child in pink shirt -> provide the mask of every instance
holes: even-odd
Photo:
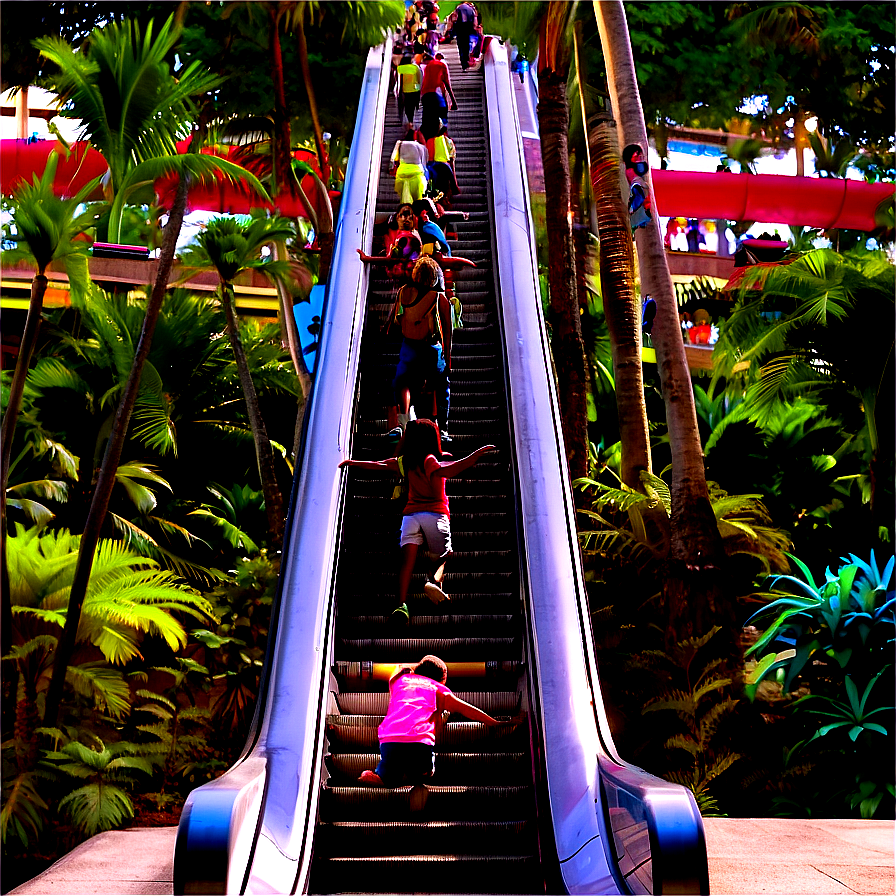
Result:
[[[456,712],[474,721],[479,721],[488,726],[500,724],[497,720],[477,708],[455,696],[445,684],[448,672],[446,664],[437,657],[428,654],[416,666],[400,666],[389,681],[390,697],[387,713],[378,730],[381,759],[374,771],[365,770],[358,779],[364,783],[379,786],[400,786],[404,784],[419,784],[424,779],[431,778],[434,772],[434,748],[437,734],[451,713]]]

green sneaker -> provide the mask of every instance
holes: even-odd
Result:
[[[409,612],[406,603],[402,603],[392,611],[390,619],[394,623],[405,625],[409,623]]]

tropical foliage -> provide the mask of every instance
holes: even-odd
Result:
[[[786,762],[789,769],[798,769],[808,783],[797,791],[792,779],[772,790],[774,806],[805,812],[857,813],[861,818],[892,817],[896,803],[891,757],[894,747],[893,643],[896,632],[896,597],[893,590],[894,557],[881,570],[872,551],[868,562],[853,554],[841,558],[837,570],[826,569],[823,582],[817,582],[809,568],[796,557],[790,557],[799,574],[776,576],[769,580],[769,591],[756,596],[770,601],[747,621],[758,628],[758,637],[747,652],[756,657],[747,676],[746,695],[765,708],[783,700],[790,709],[785,721]]]

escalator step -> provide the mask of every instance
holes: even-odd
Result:
[[[488,692],[484,691],[466,692],[454,691],[456,697],[474,705],[493,716],[501,716],[515,715],[519,711],[521,696],[518,692]],[[373,715],[380,717],[385,715],[389,700],[388,693],[356,693],[352,694],[335,694],[335,698],[341,713],[360,716]],[[460,721],[461,717],[453,715],[454,721]]]
[[[520,649],[519,642],[513,638],[378,638],[348,639],[340,637],[338,641],[338,650],[340,659],[352,661],[377,656],[384,662],[417,662],[423,655],[434,654],[446,662],[475,661],[487,657],[494,659],[512,659],[519,655]]]
[[[444,615],[412,616],[406,631],[416,637],[433,637],[437,635],[460,634],[465,631],[474,631],[479,636],[506,635],[520,626],[519,618],[510,614],[494,615],[468,615],[454,614],[449,611]],[[340,633],[343,637],[357,637],[363,634],[382,637],[379,630],[387,629],[394,634],[394,628],[390,617],[385,615],[355,616],[340,613],[338,621]]]
[[[523,818],[531,814],[531,785],[520,786],[516,785],[427,786],[428,796],[424,808],[415,811],[411,809],[411,787],[389,788],[358,785],[350,786],[324,787],[321,794],[320,815],[322,821],[412,820],[474,821]]]
[[[436,746],[436,753],[477,751],[486,752],[515,752],[528,746],[528,725],[518,720],[508,721],[499,720],[499,725],[488,727],[481,723],[468,721],[456,722],[449,721],[444,727],[439,742]],[[377,752],[379,748],[377,729],[382,720],[380,716],[363,716],[329,715],[327,719],[327,733],[331,752]]]
[[[498,893],[506,894],[542,892],[540,881],[539,863],[534,855],[502,855],[486,856],[440,855],[418,856],[384,856],[369,858],[322,858],[312,874],[311,892],[332,894],[353,893]]]
[[[432,780],[433,785],[469,784],[527,784],[531,779],[531,766],[527,752],[513,752],[487,753],[474,752],[438,754],[435,774]],[[365,753],[330,753],[325,759],[332,786],[356,784],[362,770],[375,768],[380,758],[379,752]],[[342,694],[343,697],[360,696],[353,694]]]
[[[497,821],[361,822],[331,822],[321,825],[320,855],[327,857],[358,857],[384,855],[411,855],[432,853],[434,848],[448,852],[474,855],[517,854],[522,851],[533,853],[537,847],[533,822],[526,820]]]

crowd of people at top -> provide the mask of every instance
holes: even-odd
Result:
[[[414,411],[417,417],[437,420],[441,443],[449,442],[448,421],[450,402],[451,332],[461,324],[461,306],[454,291],[454,271],[476,264],[452,253],[449,238],[456,238],[455,221],[468,218],[468,213],[452,210],[452,201],[461,193],[456,174],[457,149],[449,133],[449,114],[458,109],[449,70],[438,48],[441,43],[457,39],[462,69],[467,70],[481,49],[481,26],[475,6],[467,1],[458,5],[441,31],[437,4],[431,0],[419,0],[409,6],[404,27],[394,40],[391,83],[398,120],[403,129],[389,160],[399,205],[395,213],[375,227],[374,238],[381,241],[381,254],[370,255],[358,250],[365,263],[384,265],[398,291],[385,328],[400,325],[403,337],[388,416],[389,436],[400,439]]]

